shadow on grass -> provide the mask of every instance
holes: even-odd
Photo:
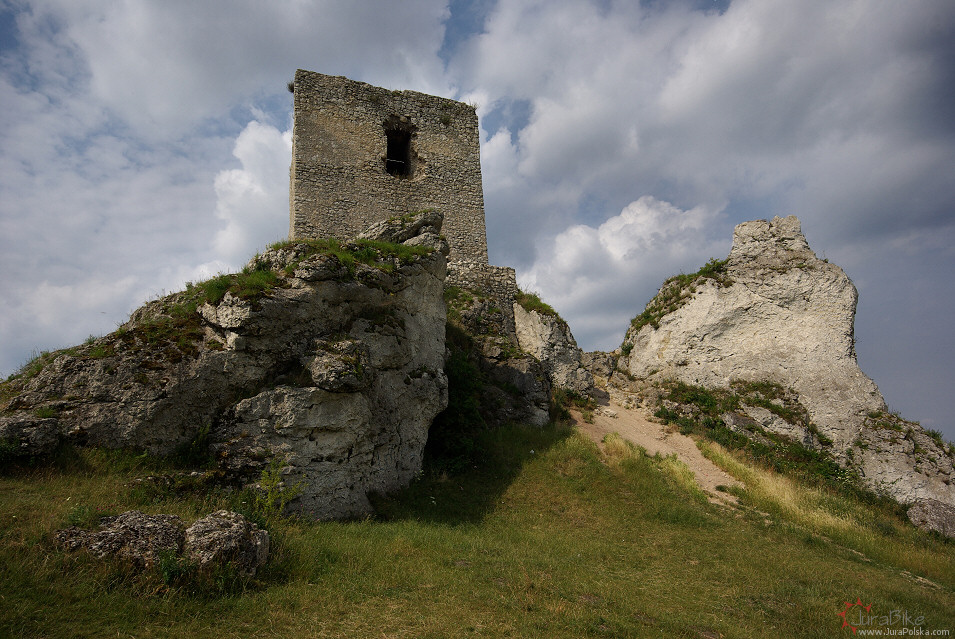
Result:
[[[407,489],[390,496],[372,496],[372,503],[379,517],[385,520],[409,519],[453,525],[479,522],[499,504],[503,494],[519,474],[526,463],[571,435],[573,431],[569,424],[559,423],[540,427],[512,424],[488,429],[474,435],[470,449],[465,457],[447,455],[440,444],[434,446],[429,442],[421,475]]]

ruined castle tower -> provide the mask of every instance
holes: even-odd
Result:
[[[294,132],[290,187],[290,238],[352,237],[377,221],[426,209],[437,209],[445,215],[443,231],[452,250],[448,260],[488,263],[479,150],[478,118],[473,107],[460,102],[411,91],[393,91],[340,77],[298,70],[294,82]]]
[[[336,76],[297,70],[294,82],[294,123],[290,189],[290,238],[353,238],[373,223],[427,209],[436,209],[445,215],[442,231],[449,244],[447,284],[484,292],[498,299],[504,309],[510,309],[517,289],[514,269],[489,265],[488,259],[481,172],[478,120],[474,107],[452,100],[411,91],[394,91]]]

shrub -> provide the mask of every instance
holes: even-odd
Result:
[[[58,415],[59,411],[55,407],[49,406],[44,406],[38,408],[34,410],[34,415],[39,418],[54,418]]]

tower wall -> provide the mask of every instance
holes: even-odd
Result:
[[[448,261],[488,263],[479,148],[478,120],[474,108],[464,103],[412,91],[393,91],[340,77],[299,70],[295,74],[293,147],[290,182],[290,238],[351,238],[375,222],[426,209],[437,209],[444,214],[443,232],[451,248]]]

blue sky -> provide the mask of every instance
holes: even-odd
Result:
[[[816,253],[843,267],[860,290],[856,334],[860,365],[879,385],[891,408],[955,439],[949,401],[955,392],[955,4],[948,0],[701,0],[640,2],[608,0],[465,0],[371,1],[0,0],[0,372],[10,374],[36,350],[63,347],[112,330],[143,302],[194,280],[240,267],[255,251],[287,234],[291,99],[285,86],[298,67],[399,89],[414,89],[476,103],[482,126],[482,161],[491,262],[516,267],[521,285],[538,291],[567,318],[584,349],[612,349],[665,277],[727,254],[735,223],[795,213]]]

